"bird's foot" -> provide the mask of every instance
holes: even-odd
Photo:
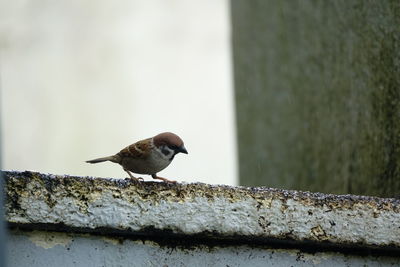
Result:
[[[145,180],[141,177],[137,177],[139,178],[134,177],[128,170],[125,170],[128,174],[130,177],[131,178],[127,178],[125,179],[130,179],[132,181],[138,182],[142,182]]]
[[[128,177],[124,179],[127,180],[128,180],[141,183],[142,182],[144,182],[144,179],[141,177]]]
[[[158,179],[163,181],[167,183],[174,183],[174,184],[178,182],[176,181],[167,179],[167,178],[160,177],[156,175],[152,175],[153,180],[154,179]]]

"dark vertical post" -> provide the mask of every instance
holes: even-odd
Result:
[[[231,0],[233,40],[234,75],[239,145],[240,179],[242,185],[259,185],[335,193],[352,193],[396,197],[400,195],[400,0],[379,1],[347,0],[325,1],[299,0],[295,1],[283,0]]]

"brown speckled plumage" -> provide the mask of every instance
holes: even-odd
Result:
[[[130,173],[146,174],[150,175],[155,179],[160,179],[167,182],[175,182],[162,177],[158,177],[156,173],[167,167],[173,159],[176,154],[181,152],[187,154],[186,149],[182,140],[179,136],[169,132],[165,132],[157,135],[152,138],[144,139],[126,147],[116,154],[112,156],[99,158],[93,160],[85,161],[88,163],[96,163],[108,161],[120,164],[133,180],[139,180]]]

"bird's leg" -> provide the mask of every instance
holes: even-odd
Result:
[[[125,169],[123,170],[126,171],[132,180],[140,182],[140,181],[144,181],[144,179],[140,177],[138,178],[134,177],[129,170]]]
[[[167,179],[162,177],[160,177],[155,174],[153,174],[152,177],[154,179],[158,179],[168,183],[176,183],[176,181]]]

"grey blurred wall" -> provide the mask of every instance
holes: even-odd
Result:
[[[231,5],[233,32],[233,52],[239,148],[240,180],[241,185],[259,185],[336,193],[348,193],[400,197],[400,1],[354,1],[298,1],[262,0],[256,1],[232,0]]]
[[[190,154],[186,157],[175,156],[174,163],[160,173],[161,177],[168,177],[176,181],[237,184],[237,166],[233,87],[231,79],[231,66],[229,0],[216,1],[176,0],[129,0],[113,1],[103,0],[93,1],[69,0],[51,1],[45,0],[23,1],[0,1],[0,56],[2,137],[3,169],[8,170],[33,170],[47,173],[122,178],[128,177],[119,165],[108,163],[92,165],[84,162],[88,159],[115,153],[129,144],[165,131],[171,131],[182,137]],[[148,180],[153,180],[148,176],[143,176]]]

